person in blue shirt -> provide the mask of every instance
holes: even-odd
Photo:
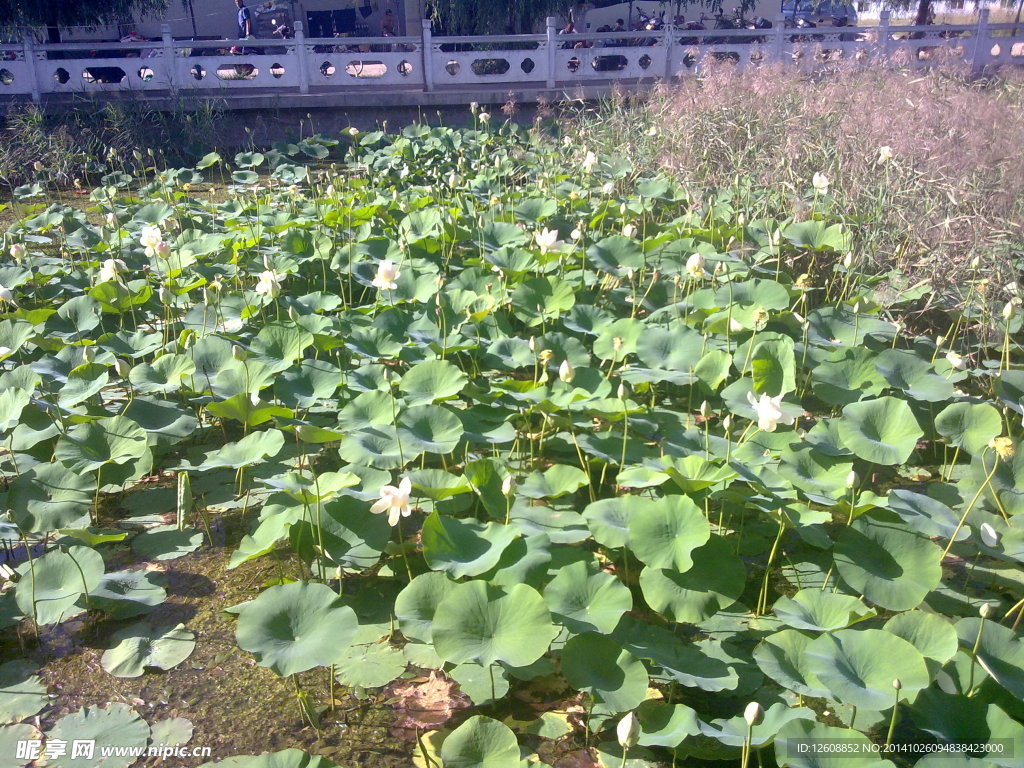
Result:
[[[240,40],[251,36],[252,32],[252,22],[251,11],[246,6],[244,0],[236,0],[236,4],[238,8],[238,36]]]

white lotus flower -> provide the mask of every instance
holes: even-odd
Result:
[[[27,253],[26,245],[19,243],[15,243],[10,246],[10,254],[15,261],[19,262],[23,260]]]
[[[379,289],[395,290],[398,287],[396,282],[401,273],[393,260],[383,260],[379,263],[376,275],[372,282],[373,286]]]
[[[980,537],[985,545],[992,548],[998,547],[1000,542],[1001,536],[990,523],[983,523],[980,527]]]
[[[353,126],[348,129],[348,133],[352,136],[357,136],[361,133],[360,132],[358,128]]]
[[[878,161],[881,165],[885,163],[892,159],[894,155],[893,151],[891,147],[887,145],[880,147]]]
[[[9,303],[15,306],[18,306],[14,298],[13,293],[9,288],[0,284],[0,303]]]
[[[486,112],[479,112],[478,118],[481,123],[485,125],[489,123],[491,118],[490,113]]]
[[[153,257],[156,253],[157,247],[163,239],[161,231],[158,226],[153,225],[144,227],[143,228],[140,235],[140,243],[145,249],[146,257]]]
[[[636,232],[636,228],[632,223],[627,223],[622,230],[622,235],[628,238],[632,238]]]
[[[688,275],[694,279],[701,279],[704,275],[705,258],[700,253],[694,253],[688,258],[685,269]]]
[[[102,264],[97,279],[98,283],[103,283],[116,280],[118,276],[126,270],[126,265],[124,261],[120,259],[106,259]]]
[[[829,185],[829,178],[822,173],[816,172],[812,178],[812,186],[817,194],[824,195],[828,193]]]
[[[758,428],[766,432],[774,432],[778,424],[791,425],[795,421],[794,417],[785,415],[781,409],[782,395],[771,397],[764,392],[758,400],[752,392],[748,392],[747,397],[748,401],[755,411],[758,419]]]
[[[258,282],[254,291],[260,295],[266,295],[275,298],[280,294],[281,286],[285,275],[272,270],[266,270],[260,273]]]
[[[591,151],[588,151],[582,163],[582,167],[583,171],[588,173],[592,171],[597,164],[598,159],[595,153]]]
[[[634,712],[630,711],[620,720],[616,728],[616,734],[619,745],[626,751],[637,743],[640,733],[640,724]]]
[[[602,187],[602,192],[606,195],[610,195],[613,193],[615,188],[613,182],[606,182]]]
[[[536,243],[542,254],[545,254],[559,245],[558,235],[558,231],[545,228],[543,230],[534,233]]]
[[[945,358],[954,369],[963,369],[965,366],[965,362],[963,357],[955,352],[951,350],[946,353]]]
[[[389,524],[394,527],[399,521],[400,517],[408,517],[411,513],[409,501],[412,488],[411,480],[405,476],[397,487],[389,485],[383,486],[380,491],[380,499],[371,506],[370,511],[377,514],[387,511]]]
[[[572,382],[575,376],[575,369],[567,358],[561,364],[559,368],[559,376],[560,380],[567,384]]]

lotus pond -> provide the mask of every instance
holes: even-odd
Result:
[[[407,765],[442,768],[686,765],[1024,767],[1024,645],[1021,641],[1024,495],[1022,314],[1015,287],[988,286],[980,264],[962,302],[933,305],[928,333],[909,333],[903,319],[929,287],[898,285],[856,250],[858,233],[820,175],[798,191],[801,219],[758,218],[751,190],[698,191],[671,177],[639,178],[627,164],[522,128],[480,122],[471,130],[424,127],[313,138],[227,159],[212,153],[192,168],[107,173],[77,205],[47,202],[45,180],[18,189],[10,204],[0,277],[0,470],[4,475],[0,604],[0,765],[126,768],[131,764],[265,768]],[[79,740],[117,746],[212,747],[211,753],[170,758],[73,755]]]

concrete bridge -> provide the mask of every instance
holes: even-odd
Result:
[[[915,69],[954,62],[979,74],[1004,66],[1024,65],[1024,25],[990,23],[985,9],[975,25],[892,26],[886,13],[876,27],[787,28],[778,17],[771,29],[666,29],[654,32],[559,34],[551,18],[543,35],[435,37],[426,21],[419,36],[307,39],[297,23],[294,39],[183,41],[172,39],[166,26],[161,40],[129,43],[79,43],[40,46],[27,37],[22,44],[0,44],[0,101],[32,101],[57,110],[88,96],[95,100],[131,98],[169,106],[211,98],[227,110],[328,108],[439,107],[473,102],[502,103],[510,98],[520,103],[579,96],[596,97],[616,87],[634,89],[667,79],[692,77],[713,63],[724,62],[742,69],[774,64],[807,72],[842,65],[864,66],[876,63]]]

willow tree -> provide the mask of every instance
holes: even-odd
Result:
[[[106,24],[122,23],[133,18],[136,13],[159,13],[167,10],[170,0],[0,0],[0,28],[23,27],[46,27],[48,42],[55,43],[61,40],[60,29],[75,26],[94,27]],[[187,9],[191,4],[191,0],[182,0]]]
[[[515,34],[532,32],[542,25],[546,16],[566,13],[577,4],[571,0],[435,0],[429,5],[430,17],[438,29],[448,34],[465,35],[494,34]]]

